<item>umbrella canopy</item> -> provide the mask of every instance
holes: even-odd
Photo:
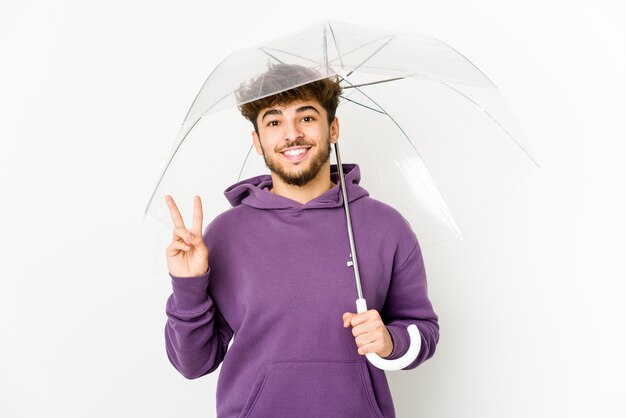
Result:
[[[327,21],[289,36],[236,52],[222,61],[212,72],[198,93],[167,156],[145,211],[170,226],[169,214],[163,198],[167,193],[175,196],[183,211],[190,211],[194,194],[213,198],[236,181],[267,172],[262,157],[252,157],[251,124],[239,114],[238,105],[296,87],[326,77],[339,76],[343,90],[337,114],[341,124],[340,140],[344,162],[357,162],[364,173],[361,183],[374,198],[384,201],[399,210],[412,225],[423,246],[461,237],[464,222],[469,222],[482,203],[517,180],[535,164],[513,115],[497,87],[475,66],[461,54],[442,42],[422,35],[399,33],[333,21]],[[242,95],[241,87],[276,64],[300,65],[315,71],[294,72],[288,77],[264,80],[256,90]],[[205,217],[210,219],[227,208],[225,199],[209,198]]]

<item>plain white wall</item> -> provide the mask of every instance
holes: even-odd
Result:
[[[213,417],[216,374],[188,382],[168,363],[164,347],[165,301],[171,290],[163,254],[170,235],[149,218],[140,221],[163,154],[167,152],[193,98],[213,67],[231,51],[295,31],[326,18],[423,33],[446,42],[464,54],[498,85],[512,108],[542,166],[515,189],[485,209],[485,216],[466,232],[467,241],[425,251],[431,297],[440,316],[442,337],[435,357],[416,370],[389,374],[399,417],[623,417],[626,367],[625,234],[624,96],[626,92],[626,14],[616,1],[418,1],[300,2],[106,1],[0,1],[0,168],[2,236],[0,253],[3,275],[0,290],[0,417]]]

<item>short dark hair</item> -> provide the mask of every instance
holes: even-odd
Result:
[[[284,88],[286,83],[295,79],[315,79],[321,77],[321,74],[313,69],[298,65],[286,64],[271,64],[267,71],[258,75],[247,83],[242,83],[236,95],[239,102],[245,102],[239,108],[243,116],[253,124],[254,128],[258,133],[257,119],[259,112],[263,109],[280,104],[284,105],[297,100],[317,100],[327,112],[329,125],[334,119],[336,110],[339,102],[339,97],[342,91],[338,77],[322,78],[312,82],[256,100],[246,102],[258,94],[262,89],[266,91],[279,91]]]

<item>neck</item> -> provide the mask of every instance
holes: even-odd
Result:
[[[273,186],[271,192],[298,202],[304,204],[314,199],[334,187],[336,185],[330,179],[330,165],[328,164],[322,167],[315,178],[303,186],[297,186],[288,184],[284,182],[273,172],[271,174]]]

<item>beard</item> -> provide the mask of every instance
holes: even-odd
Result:
[[[331,143],[328,135],[327,140],[327,147],[321,146],[319,151],[308,164],[308,167],[301,168],[297,167],[291,172],[284,169],[277,160],[268,156],[263,148],[263,156],[266,166],[284,182],[287,184],[300,187],[308,183],[316,177],[323,166],[329,161],[331,150]],[[287,144],[284,148],[307,145],[311,145],[305,141],[297,140]],[[313,149],[312,147],[309,152]]]

